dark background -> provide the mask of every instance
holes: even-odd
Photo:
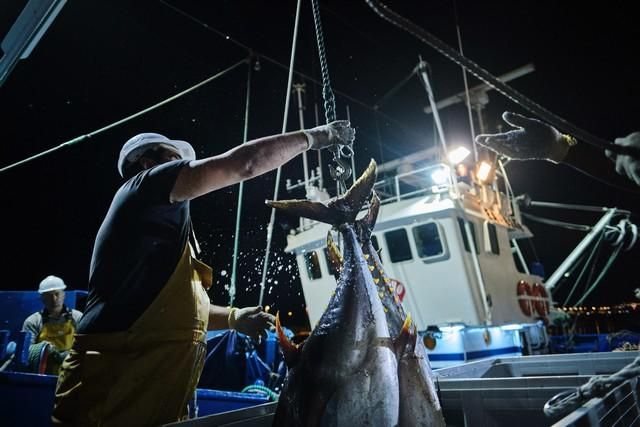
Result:
[[[28,59],[20,61],[0,90],[0,159],[3,167],[108,125],[171,96],[215,74],[248,56],[248,47],[260,56],[260,71],[253,72],[248,138],[281,132],[296,3],[292,1],[122,1],[70,0]],[[536,71],[509,83],[536,102],[587,131],[610,140],[638,129],[638,16],[630,4],[536,1],[387,1],[391,7],[452,46],[456,46],[456,8],[465,55],[497,76],[532,62]],[[93,240],[120,180],[115,166],[121,143],[139,132],[157,132],[193,143],[199,157],[217,154],[242,143],[248,67],[243,65],[201,88],[154,111],[99,134],[88,141],[59,150],[0,174],[4,255],[0,256],[1,290],[33,290],[48,273],[61,276],[72,289],[85,289]],[[428,63],[437,100],[464,90],[461,69],[443,56],[375,15],[364,1],[321,0],[321,9],[329,70],[339,118],[346,118],[347,107],[356,130],[356,169],[359,174],[373,156],[379,163],[434,145],[433,119],[422,112],[428,98],[415,76],[384,102],[377,114],[373,106],[414,69],[420,54]],[[581,143],[576,149],[577,164],[589,172],[620,187],[607,186],[569,168],[541,162],[512,163],[507,166],[515,193],[527,193],[535,200],[617,207],[639,212],[638,189],[619,176],[601,151]],[[215,192],[192,202],[193,219],[207,261],[213,265],[218,283],[211,293],[215,303],[227,304],[237,201],[237,186]],[[257,304],[269,213],[263,201],[273,196],[274,172],[246,183],[242,214],[238,304]],[[277,216],[265,303],[278,310],[294,312],[291,322],[305,325],[304,305],[294,259],[283,251],[291,219]],[[321,80],[310,2],[303,0],[295,68],[299,73],[293,83],[305,83],[305,125],[315,126],[315,105],[323,122],[321,87],[312,82]],[[549,275],[585,234],[527,222],[536,236],[532,245],[524,245],[525,255],[541,260]],[[633,299],[632,290],[640,285],[634,264],[638,259],[638,248],[623,254],[587,304],[612,304]],[[468,118],[463,104],[440,111],[449,142],[470,144]],[[490,131],[500,130],[502,110],[525,111],[493,90],[483,116]],[[0,34],[5,35],[26,1],[6,0],[0,4]],[[286,193],[283,180],[302,178],[302,162],[299,158],[284,167],[280,198],[304,197],[300,192]],[[535,214],[594,225],[598,215],[538,210]],[[300,128],[295,102],[292,97],[287,130]],[[568,284],[555,297],[563,301]],[[471,87],[480,82],[470,77]]]

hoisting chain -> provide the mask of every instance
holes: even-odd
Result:
[[[312,5],[315,28],[322,79],[322,83],[323,87],[322,94],[324,102],[325,118],[327,124],[336,120],[335,97],[331,88],[323,34],[319,8],[318,0],[312,0]],[[334,145],[328,148],[333,153],[333,160],[336,165],[329,164],[330,173],[333,179],[338,183],[340,191],[346,191],[346,186],[345,181],[350,177],[352,172],[351,167],[348,161],[354,154],[352,144],[342,146]]]

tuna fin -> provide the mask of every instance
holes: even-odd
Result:
[[[399,334],[393,341],[394,353],[396,354],[396,358],[399,359],[405,353],[405,349],[410,342],[412,337],[411,324],[411,316],[407,315]]]
[[[278,336],[280,347],[281,347],[286,365],[289,367],[295,366],[300,358],[301,346],[291,342],[285,334],[282,328],[279,316],[279,310],[276,315],[276,331]]]
[[[280,209],[294,215],[304,217],[333,225],[338,225],[354,222],[357,215],[371,193],[376,177],[376,162],[373,159],[365,171],[345,194],[328,202],[326,205],[320,202],[315,202],[307,200],[291,200],[275,201],[267,200],[266,204],[272,207]]]
[[[342,270],[343,258],[339,248],[335,243],[333,239],[330,230],[327,236],[327,248],[328,258],[332,268],[334,272],[334,276],[337,281]]]

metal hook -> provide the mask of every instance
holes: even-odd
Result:
[[[342,158],[338,155],[335,155],[333,159],[338,166],[329,165],[330,173],[334,180],[339,181],[344,185],[344,181],[345,181],[350,177],[352,172],[350,164],[346,160]]]

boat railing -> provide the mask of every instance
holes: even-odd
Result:
[[[400,173],[376,182],[374,188],[380,198],[382,203],[396,202],[405,199],[434,194],[447,195],[451,192],[454,187],[454,178],[450,167],[444,163],[440,163],[418,169]]]

